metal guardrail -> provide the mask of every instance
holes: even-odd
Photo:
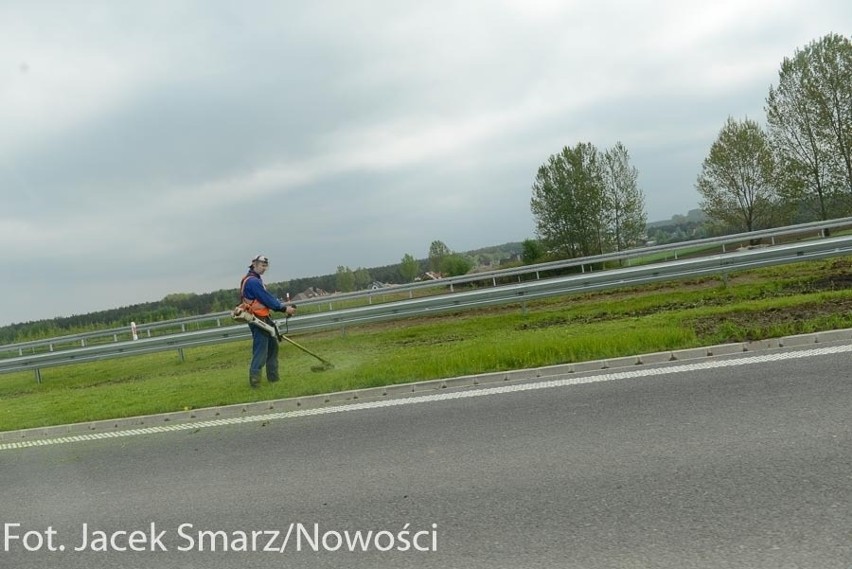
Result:
[[[631,265],[633,261],[658,254],[670,254],[677,260],[679,252],[705,248],[718,247],[722,253],[729,251],[731,247],[750,243],[755,240],[768,240],[771,246],[786,239],[808,237],[824,237],[828,232],[852,227],[852,217],[843,218],[703,239],[640,248],[594,256],[535,264],[514,268],[488,271],[437,280],[396,285],[383,289],[337,294],[300,301],[300,308],[315,307],[320,310],[336,311],[335,306],[342,306],[360,300],[370,304],[390,295],[408,295],[409,299],[414,298],[415,291],[447,287],[452,293],[457,286],[486,283],[498,287],[498,281],[504,281],[513,277],[520,281],[524,277],[541,279],[543,274],[579,268],[582,273],[604,263],[618,263]],[[116,328],[11,344],[0,346],[0,355],[14,353],[23,357],[26,350],[35,354],[38,349],[45,349],[51,352],[61,349],[74,349],[95,343],[120,342],[131,338],[130,326]],[[186,317],[164,321],[138,324],[136,328],[139,336],[153,337],[155,332],[179,329],[182,334],[192,327],[220,327],[231,321],[229,311]]]
[[[120,327],[73,334],[43,339],[8,344],[0,346],[0,353],[16,352],[20,355],[24,355],[24,351],[42,348],[52,351],[65,347],[85,347],[96,340],[118,342],[131,338],[133,332],[130,325]],[[215,322],[220,326],[222,321],[230,321],[230,314],[226,312],[217,313],[198,316],[191,316],[168,320],[148,323],[141,323],[136,326],[136,331],[139,336],[152,337],[155,330],[159,330],[180,328],[181,332],[186,332],[188,326],[195,325],[202,322]]]
[[[297,317],[289,320],[289,333],[309,332],[344,328],[348,326],[462,310],[500,304],[520,303],[548,297],[646,284],[654,282],[721,274],[767,266],[822,259],[830,257],[852,255],[852,235],[735,252],[704,257],[530,281],[497,287],[478,289],[327,312],[321,312]],[[183,349],[249,338],[249,330],[243,323],[228,326],[178,334],[136,340],[0,360],[0,373],[34,370],[37,381],[41,380],[41,369],[75,363],[173,350],[177,350],[183,359]]]

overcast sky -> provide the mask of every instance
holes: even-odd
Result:
[[[435,239],[458,252],[535,237],[530,190],[539,166],[564,147],[588,141],[602,150],[622,141],[637,168],[650,222],[699,207],[694,183],[710,147],[728,116],[765,121],[764,101],[784,58],[829,32],[848,33],[852,24],[852,4],[846,0],[622,0],[486,0],[142,1],[0,0],[0,273],[2,277],[0,325],[84,313],[156,300],[176,291],[201,293],[237,287],[250,259],[258,252],[270,256],[269,282],[334,273],[341,264],[353,269],[398,263],[406,252],[422,259]]]

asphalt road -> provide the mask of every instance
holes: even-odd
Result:
[[[529,382],[506,389],[450,392],[420,402],[239,425],[0,451],[0,538],[0,567],[29,568],[341,567],[354,568],[648,568],[849,569],[852,565],[852,348],[837,345],[832,354],[787,350],[766,357],[742,356],[717,358],[712,365],[659,365],[641,376],[616,378],[592,373],[582,377],[612,379],[571,385]]]

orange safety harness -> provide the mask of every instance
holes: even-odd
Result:
[[[241,281],[240,293],[241,297],[241,307],[256,316],[261,318],[269,316],[270,312],[270,309],[256,299],[250,300],[246,299],[244,295],[245,282],[250,278],[258,278],[251,274],[246,274]]]

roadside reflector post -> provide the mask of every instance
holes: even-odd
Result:
[[[137,326],[135,322],[131,322],[131,331],[133,341],[138,340],[138,335]]]

